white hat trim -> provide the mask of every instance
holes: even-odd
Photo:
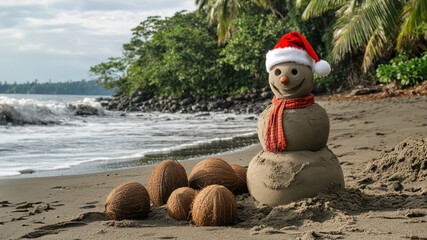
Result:
[[[288,48],[279,48],[271,50],[268,51],[266,55],[266,68],[268,73],[272,67],[277,64],[287,62],[294,62],[300,64],[306,65],[310,67],[314,70],[315,60],[311,57],[308,54],[305,50],[303,50],[296,48],[290,47],[286,47]]]

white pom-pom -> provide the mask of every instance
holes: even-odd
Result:
[[[326,76],[331,72],[331,68],[328,62],[324,61],[325,60],[320,60],[320,61],[315,63],[314,70],[317,75],[321,77]]]

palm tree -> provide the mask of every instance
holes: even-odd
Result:
[[[286,8],[294,4],[295,0],[227,0],[196,0],[195,2],[198,7],[198,11],[206,11],[209,24],[217,23],[217,32],[219,44],[223,44],[231,37],[231,33],[232,29],[231,21],[234,20],[248,3],[254,3],[261,8],[269,10],[274,14],[280,18],[283,18],[284,10],[286,14]]]
[[[390,51],[386,50],[396,43],[396,48],[401,49],[406,45],[409,40],[419,39],[424,37],[424,29],[426,28],[427,0],[297,0],[297,7],[307,5],[303,15],[303,19],[308,19],[312,17],[316,17],[334,8],[338,19],[335,26],[334,35],[334,47],[332,53],[333,61],[338,62],[342,60],[347,56],[359,52],[362,48],[364,52],[363,63],[363,67],[366,72],[372,64],[375,58],[382,57]],[[421,44],[420,47],[425,51],[426,47]]]
[[[231,26],[230,22],[236,18],[240,11],[245,0],[196,0],[196,5],[198,5],[198,11],[206,11],[207,13],[208,23],[211,24],[215,22],[217,23],[217,30],[218,40],[220,44],[226,43],[224,42],[229,39],[231,35]]]

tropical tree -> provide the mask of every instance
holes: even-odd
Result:
[[[149,17],[132,30],[132,37],[129,43],[123,44],[123,57],[112,58],[91,68],[92,76],[106,87],[118,89],[118,93],[130,95],[136,91],[143,91],[148,94],[182,97],[201,95],[209,95],[221,93],[232,92],[251,85],[242,73],[235,71],[230,64],[217,61],[220,56],[220,49],[217,45],[217,38],[214,29],[208,27],[205,15],[199,16],[193,12],[189,13],[182,11],[171,17],[162,18],[158,17]]]
[[[337,63],[349,56],[357,55],[363,52],[363,60],[362,65],[365,72],[372,66],[375,59],[383,57],[391,52],[394,46],[401,51],[410,41],[425,40],[424,32],[427,28],[427,0],[297,0],[297,7],[306,6],[305,10],[302,17],[306,19],[319,16],[331,10],[336,10],[337,21],[335,25],[334,36],[334,47],[332,51],[332,60]],[[418,47],[423,51],[426,51],[426,46],[419,41]]]
[[[208,22],[211,26],[213,23],[217,23],[217,28],[218,42],[221,44],[225,43],[225,41],[229,39],[231,35],[231,21],[235,19],[239,13],[245,1],[243,0],[196,0],[196,5],[198,5],[198,11],[206,11],[207,15]]]
[[[198,12],[206,12],[209,24],[211,25],[215,23],[217,24],[217,35],[219,44],[223,44],[230,38],[233,27],[232,21],[236,19],[242,12],[252,12],[257,9],[261,13],[265,13],[264,9],[272,12],[274,15],[280,19],[284,18],[287,14],[288,10],[294,7],[295,0],[221,0],[195,0],[196,4],[198,7]]]

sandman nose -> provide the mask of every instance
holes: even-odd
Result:
[[[289,80],[287,76],[285,75],[284,75],[279,78],[279,79],[281,83],[285,85],[286,84],[287,84]]]

